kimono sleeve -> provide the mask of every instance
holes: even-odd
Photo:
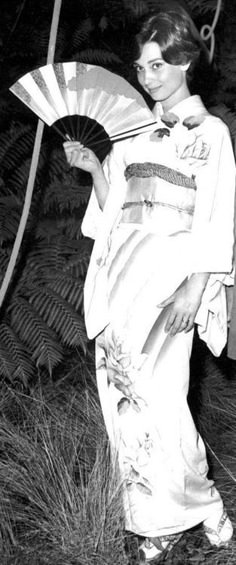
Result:
[[[235,163],[231,141],[228,129],[220,119],[210,117],[208,123],[209,133],[207,133],[204,148],[208,153],[207,161],[196,171],[197,195],[192,229],[191,244],[191,272],[229,273],[232,268],[234,233],[234,210],[235,188]]]
[[[126,183],[124,175],[125,163],[124,156],[126,144],[125,142],[116,142],[113,146],[112,150],[103,163],[103,170],[109,186],[109,190],[107,200],[103,211],[99,206],[94,187],[92,189],[87,208],[83,219],[81,228],[84,235],[96,240],[97,235],[104,220],[104,212],[108,202],[112,199],[116,199],[116,194],[121,192],[121,190],[125,191]]]

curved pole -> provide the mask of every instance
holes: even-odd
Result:
[[[21,217],[11,255],[0,290],[0,308],[4,299],[13,273],[23,237],[29,213],[37,170],[42,138],[44,128],[44,124],[40,119],[38,121],[33,151],[26,192],[24,204]],[[55,0],[54,5],[49,41],[47,56],[47,64],[53,63],[55,51],[58,26],[62,0]]]

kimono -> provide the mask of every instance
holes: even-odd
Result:
[[[165,115],[159,103],[155,108],[156,127],[154,131],[115,144],[103,168],[109,183],[109,191],[104,210],[100,211],[94,191],[92,192],[82,227],[84,234],[95,239],[94,245],[84,289],[85,319],[88,337],[96,340],[96,368],[98,389],[105,422],[113,451],[118,457],[123,485],[126,529],[142,536],[153,537],[181,532],[203,521],[223,506],[222,500],[213,482],[207,478],[208,469],[204,444],[195,427],[187,402],[189,379],[189,361],[191,353],[193,331],[179,333],[171,337],[165,330],[169,307],[160,307],[161,302],[167,298],[193,273],[206,272],[210,275],[196,319],[199,333],[215,355],[219,355],[226,342],[227,324],[225,284],[232,284],[230,277],[232,266],[234,195],[235,187],[235,165],[228,129],[220,119],[209,114],[198,96],[190,96]]]

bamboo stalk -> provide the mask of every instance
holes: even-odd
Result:
[[[44,123],[40,120],[38,120],[32,157],[28,181],[26,191],[24,204],[21,217],[11,255],[6,271],[0,290],[0,308],[2,304],[12,277],[16,262],[19,252],[25,229],[30,209],[38,164],[44,127]],[[47,56],[47,64],[53,63],[55,51],[58,27],[62,0],[55,0],[54,5],[52,20],[50,31],[49,42]]]

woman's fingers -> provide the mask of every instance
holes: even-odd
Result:
[[[86,148],[84,148],[84,145],[78,142],[66,142],[63,144],[64,148],[66,157],[68,163],[71,167],[75,166],[80,167],[89,159],[89,150]]]
[[[72,155],[79,155],[80,151],[82,151],[84,147],[84,145],[79,142],[75,142],[69,141],[68,142],[64,142],[63,145],[67,158],[70,159]]]
[[[171,311],[169,315],[165,326],[165,331],[171,335],[172,336],[177,335],[175,334],[183,331],[186,333],[192,329],[194,323],[194,319],[192,315],[186,312],[176,313],[175,311]]]
[[[67,141],[63,143],[63,146],[66,152],[66,150],[74,149],[78,149],[82,147],[84,147],[84,145],[78,141]]]

